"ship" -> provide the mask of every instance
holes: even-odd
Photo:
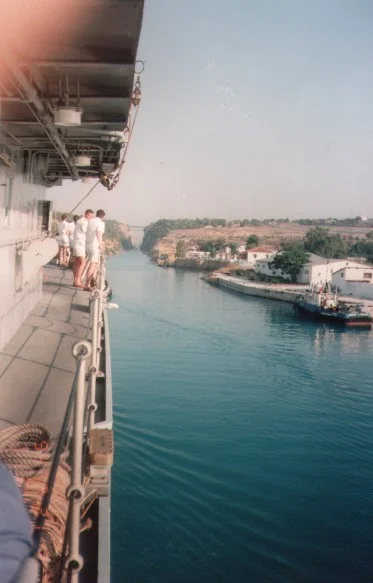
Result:
[[[33,530],[33,546],[14,580],[20,583],[52,582],[110,583],[110,550],[111,470],[114,457],[112,385],[108,311],[115,308],[106,278],[105,257],[101,257],[94,289],[89,292],[74,287],[71,270],[54,264],[58,244],[52,234],[52,203],[48,197],[49,187],[57,187],[67,180],[86,184],[87,196],[99,183],[110,191],[118,184],[141,98],[140,75],[144,64],[136,59],[145,5],[143,0],[40,0],[33,2],[14,0],[1,8],[3,30],[0,59],[0,268],[1,276],[0,313],[0,462],[7,464],[22,492]],[[24,460],[22,466],[17,462],[20,449]],[[62,197],[58,210],[66,210]]]
[[[371,315],[364,310],[364,303],[353,303],[340,300],[337,293],[331,289],[328,285],[323,288],[319,286],[313,286],[304,294],[297,298],[294,304],[294,309],[301,314],[316,320],[321,321],[338,324],[349,327],[354,327],[371,328],[373,319]]]

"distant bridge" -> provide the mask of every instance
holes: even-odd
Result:
[[[145,226],[141,226],[135,225],[136,226],[130,225],[128,225],[129,230],[130,229],[141,230],[145,229]]]

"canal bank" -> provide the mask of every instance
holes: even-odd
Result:
[[[241,294],[251,296],[292,303],[309,288],[305,285],[277,284],[268,284],[246,281],[238,277],[230,276],[220,273],[214,273],[203,278],[212,285],[227,289]],[[363,304],[366,311],[373,315],[373,301],[348,296],[344,297],[340,296],[340,300],[354,304],[355,303]]]
[[[246,295],[248,295],[287,302],[294,302],[300,294],[304,293],[307,288],[307,286],[300,285],[292,286],[288,284],[265,284],[249,282],[237,277],[225,275],[220,273],[215,273],[205,278],[208,283],[221,287]]]

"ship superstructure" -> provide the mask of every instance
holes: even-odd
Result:
[[[129,118],[135,78],[136,55],[143,14],[143,0],[63,0],[59,2],[40,0],[38,9],[46,20],[44,26],[49,28],[41,38],[18,39],[2,48],[0,59],[0,258],[2,286],[2,299],[0,309],[0,348],[9,340],[40,296],[41,285],[40,268],[56,253],[55,242],[42,239],[43,232],[50,231],[50,206],[46,189],[60,184],[66,179],[87,182],[100,180],[110,188],[118,171],[128,137]],[[33,24],[32,15],[37,2],[23,2],[25,23]],[[2,20],[3,28],[7,26],[6,20]],[[54,16],[54,5],[58,8]]]
[[[107,310],[116,306],[109,303],[104,257],[101,261],[96,287],[90,294],[73,288],[71,272],[49,264],[57,251],[56,241],[51,235],[51,204],[48,198],[48,188],[61,185],[64,180],[80,181],[93,187],[100,183],[110,191],[118,181],[140,97],[138,74],[143,66],[135,61],[143,14],[143,0],[42,0],[26,2],[16,0],[9,11],[0,8],[5,32],[1,39],[0,68],[0,306],[0,430],[10,437],[1,441],[0,460],[11,459],[19,441],[24,446],[27,435],[33,435],[29,448],[43,449],[45,464],[35,470],[35,474],[46,479],[38,500],[27,493],[23,474],[16,462],[8,464],[23,489],[33,521],[37,551],[33,550],[31,562],[19,577],[18,581],[37,582],[38,576],[33,570],[35,556],[42,557],[44,568],[43,581],[110,582],[110,490],[113,453],[110,351]],[[57,513],[55,502],[48,497],[59,494],[53,484],[60,484],[61,504]],[[58,533],[56,547],[48,542],[52,532]],[[31,451],[29,473],[34,473]],[[65,479],[68,484],[67,492],[62,486]]]

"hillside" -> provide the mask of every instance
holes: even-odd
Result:
[[[164,255],[168,255],[171,260],[174,256],[178,241],[183,240],[189,245],[199,244],[197,242],[220,239],[224,239],[227,243],[244,244],[249,235],[256,235],[259,239],[261,245],[278,246],[283,239],[302,239],[310,227],[302,224],[285,222],[272,225],[246,226],[242,227],[238,226],[222,227],[206,227],[194,229],[172,229],[164,236],[155,241],[154,245],[148,250],[142,246],[142,250],[155,258]],[[358,226],[328,226],[330,233],[339,233],[344,238],[349,240],[362,239],[372,230],[363,225]]]

